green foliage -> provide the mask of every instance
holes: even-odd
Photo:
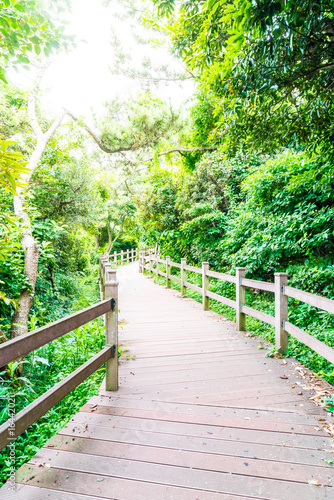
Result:
[[[0,139],[0,190],[1,187],[15,195],[17,187],[24,187],[25,185],[21,178],[23,174],[28,172],[28,170],[25,166],[27,163],[23,161],[23,157],[20,153],[9,151],[7,151],[8,146],[11,146],[15,144],[15,141],[3,140]]]
[[[170,34],[175,52],[198,77],[202,94],[208,94],[213,105],[214,121],[210,138],[223,144],[226,150],[235,152],[241,147],[269,152],[282,146],[304,147],[311,151],[320,151],[325,155],[333,155],[333,61],[333,0],[309,1],[264,0],[253,2],[249,0],[231,2],[226,0],[194,1],[153,0],[161,17],[165,16],[163,29]]]
[[[72,39],[64,34],[64,26],[63,21],[58,18],[59,13],[62,17],[65,11],[69,6],[69,2],[65,0],[54,2],[34,0],[0,0],[0,31],[1,35],[0,42],[1,49],[0,64],[0,79],[6,82],[5,72],[10,63],[15,67],[20,65],[29,66],[33,54],[39,55],[42,51],[47,56],[48,56],[59,50],[61,46],[66,48],[70,46]]]
[[[154,97],[149,91],[144,94],[140,95],[134,100],[128,100],[124,105],[121,113],[118,104],[115,109],[115,103],[111,103],[109,107],[109,112],[103,120],[101,126],[102,130],[101,137],[102,146],[111,152],[137,150],[141,148],[149,148],[158,144],[161,139],[171,137],[182,128],[182,121],[178,112],[174,111],[172,107],[157,97]]]

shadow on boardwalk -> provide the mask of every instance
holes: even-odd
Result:
[[[120,367],[120,390],[116,393],[107,392],[102,388],[99,396],[93,397],[59,434],[55,436],[26,464],[17,473],[18,491],[14,494],[5,486],[0,492],[0,499],[37,500],[85,500],[102,498],[120,500],[190,500],[265,499],[334,499],[333,478],[334,468],[325,461],[334,459],[332,440],[323,430],[324,419],[330,420],[329,414],[313,405],[305,388],[298,394],[304,382],[295,370],[296,362],[288,360],[287,364],[265,357],[264,351],[258,349],[256,341],[236,332],[234,325],[211,311],[203,312],[200,305],[190,299],[181,299],[177,292],[160,287],[137,272],[137,263],[119,269],[121,318],[125,324],[119,335],[128,348]]]

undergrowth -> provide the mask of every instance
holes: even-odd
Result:
[[[334,349],[334,319],[332,315],[316,308],[289,298],[289,321]],[[292,356],[306,367],[313,371],[315,375],[321,377],[334,386],[334,369],[333,364],[293,337],[289,335],[289,346],[286,356]],[[274,316],[275,307],[274,300],[274,294],[258,290],[256,292],[246,287],[246,305],[260,311]],[[246,327],[247,331],[273,344],[275,343],[275,335],[273,327],[254,318],[246,315]],[[235,301],[235,285],[230,283],[210,278],[210,291],[226,297]],[[235,310],[213,299],[210,299],[210,309],[232,321],[236,322],[236,315]],[[187,271],[187,281],[201,287],[202,283],[201,275]],[[187,296],[201,303],[203,296],[187,287]],[[179,284],[171,280],[170,283],[172,288],[181,292],[181,288]],[[179,278],[181,274],[179,269],[172,267],[172,275]],[[158,284],[166,285],[166,278],[159,276]],[[297,286],[292,277],[288,283],[292,286]],[[165,266],[161,265],[160,270],[166,272]],[[157,278],[154,271],[153,276]]]

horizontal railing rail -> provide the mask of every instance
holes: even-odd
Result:
[[[273,283],[260,281],[258,280],[254,280],[250,279],[242,278],[241,283],[244,286],[256,289],[259,289],[264,291],[275,292],[275,284]]]
[[[54,340],[99,317],[111,310],[111,300],[105,300],[78,312],[72,314],[66,317],[20,336],[19,336],[0,345],[0,368],[15,360],[22,357]]]
[[[0,450],[6,447],[10,442],[18,437],[34,423],[45,414],[66,396],[110,359],[113,355],[113,351],[111,346],[107,346],[96,355],[69,375],[30,404],[25,408],[15,415],[15,421],[9,420],[0,426]]]
[[[275,327],[275,345],[277,350],[284,354],[288,347],[288,333],[299,340],[329,361],[334,363],[334,349],[288,321],[288,297],[318,308],[334,315],[334,300],[323,297],[288,286],[287,281],[288,277],[287,273],[275,273],[275,283],[245,278],[245,268],[236,268],[236,276],[209,270],[209,263],[203,262],[201,268],[192,266],[186,264],[186,259],[182,258],[180,263],[171,262],[170,257],[161,258],[160,254],[151,251],[144,255],[139,254],[140,273],[148,271],[150,276],[162,276],[166,278],[166,285],[169,289],[171,280],[181,285],[181,292],[182,296],[186,295],[186,290],[190,289],[202,295],[202,303],[205,310],[210,308],[210,299],[215,300],[236,310],[236,323],[238,331],[245,331],[247,315]],[[273,293],[275,298],[275,315],[267,314],[245,305],[245,287]],[[210,277],[222,281],[236,284],[236,300],[222,296],[210,290]],[[202,287],[187,281],[187,272],[202,274]],[[176,277],[171,274],[172,266],[180,269],[181,278]],[[160,267],[162,263],[166,268],[166,272],[161,271]]]
[[[323,297],[307,292],[285,285],[284,288],[283,293],[289,297],[303,302],[327,312],[334,314],[334,300]]]
[[[100,271],[101,269],[101,261],[104,261],[113,265],[122,265],[130,263],[138,260],[140,253],[145,255],[154,252],[156,249],[156,247],[148,247],[144,248],[135,248],[124,250],[119,251],[121,252],[114,251],[113,253],[99,254],[100,262]]]

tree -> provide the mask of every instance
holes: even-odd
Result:
[[[322,0],[316,3],[310,1],[270,0],[227,2],[223,0],[214,0],[206,2],[195,0],[194,2],[182,1],[175,21],[166,24],[173,39],[175,53],[182,57],[190,69],[201,74],[201,87],[203,91],[213,92],[215,96],[215,114],[220,116],[215,128],[216,135],[226,147],[234,150],[243,145],[268,151],[283,145],[303,146],[312,150],[319,148],[327,154],[334,155],[333,103],[334,1]],[[172,0],[153,0],[162,15],[175,16],[176,3]]]
[[[43,73],[39,71],[35,86],[29,97],[28,104],[28,112],[31,126],[36,137],[36,144],[32,154],[29,159],[26,166],[26,172],[22,175],[23,185],[18,186],[14,198],[14,213],[22,223],[21,244],[24,254],[24,272],[28,281],[29,287],[24,287],[21,291],[18,303],[18,307],[15,311],[13,317],[11,334],[12,338],[24,333],[27,331],[28,319],[36,283],[38,268],[38,256],[39,252],[37,243],[33,237],[31,223],[25,202],[25,196],[27,188],[32,177],[44,152],[48,142],[62,122],[66,113],[63,109],[47,130],[43,132],[40,126],[36,113],[36,96],[38,87]]]

